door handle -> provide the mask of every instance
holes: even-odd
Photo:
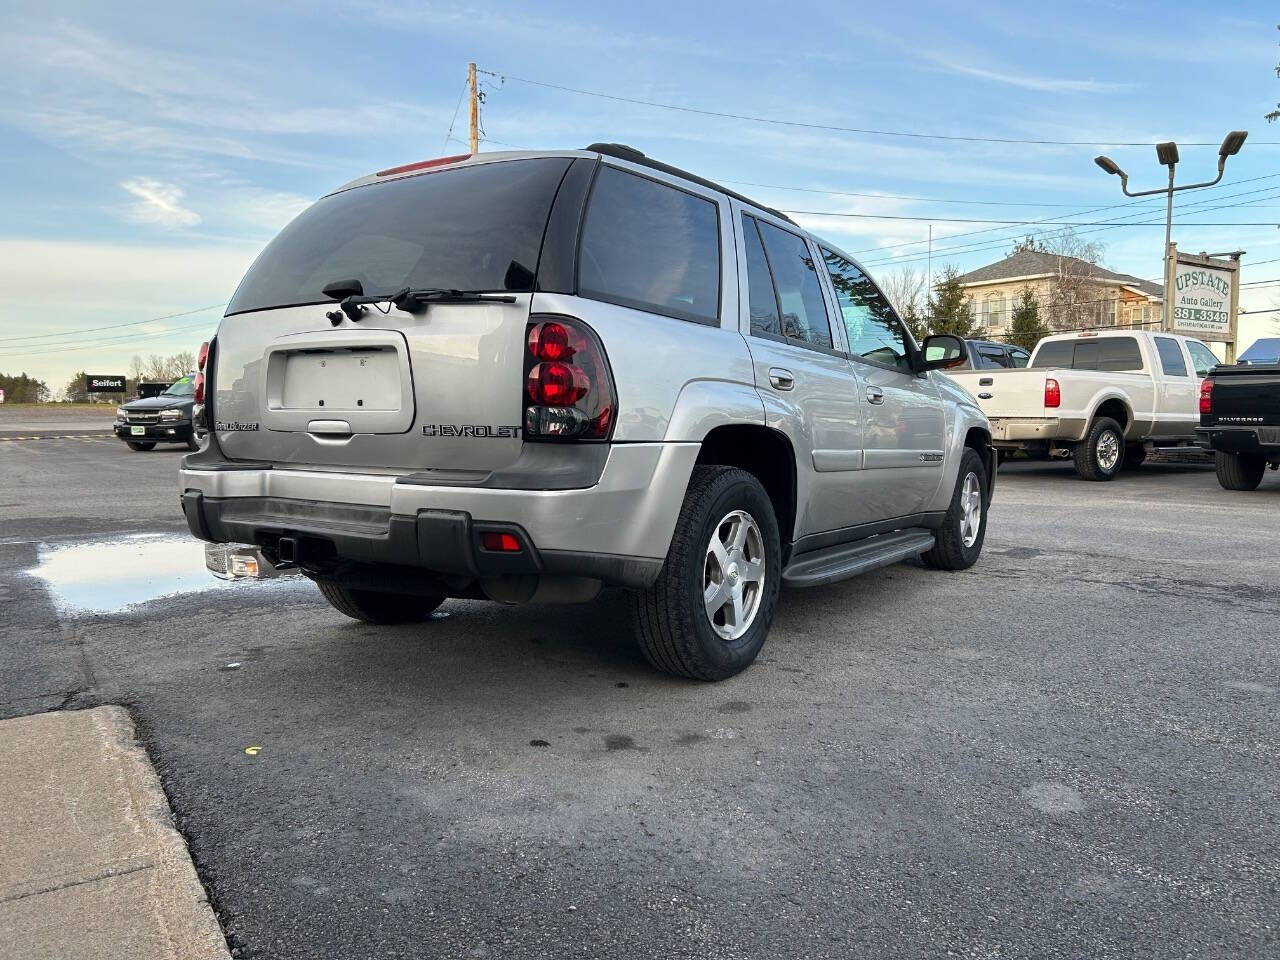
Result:
[[[876,386],[868,386],[866,392],[866,398],[869,403],[878,405],[883,403],[884,399],[884,393],[882,389]]]
[[[794,386],[795,381],[792,372],[783,368],[775,367],[769,369],[768,374],[769,382],[775,389],[782,390],[791,390]]]

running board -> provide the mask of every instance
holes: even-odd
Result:
[[[782,571],[782,583],[789,587],[811,587],[839,581],[922,554],[934,546],[935,536],[932,531],[921,528],[910,528],[806,553],[795,559]]]

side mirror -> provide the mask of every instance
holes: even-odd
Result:
[[[944,369],[961,365],[969,358],[967,345],[963,339],[950,335],[934,335],[926,338],[921,346],[922,370]]]

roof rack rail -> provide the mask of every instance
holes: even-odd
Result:
[[[794,224],[794,220],[780,211],[763,204],[713,181],[676,167],[650,158],[640,150],[625,144],[598,142],[586,146],[584,150],[609,156],[660,171],[720,192],[740,201],[767,212],[787,222]]]

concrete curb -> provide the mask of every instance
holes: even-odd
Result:
[[[0,722],[0,808],[7,812],[0,820],[0,942],[23,958],[98,958],[126,956],[140,960],[229,960],[225,940],[192,864],[185,842],[173,825],[170,810],[153,767],[137,743],[132,722],[122,707],[102,707],[91,710],[48,713]]]

